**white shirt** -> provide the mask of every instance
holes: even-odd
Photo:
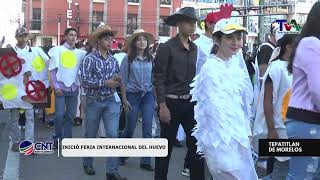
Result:
[[[213,46],[213,39],[206,36],[207,35],[202,34],[201,36],[200,34],[200,37],[194,41],[193,41],[208,57],[211,53],[211,50]]]
[[[273,89],[273,106],[274,116],[273,114],[275,128],[279,128],[286,129],[282,115],[282,111],[286,109],[286,105],[283,100],[290,95],[290,91],[292,82],[292,75],[289,75],[287,68],[289,62],[278,60],[271,62],[265,74],[259,98],[255,121],[253,131],[253,135],[264,134],[268,132],[266,120],[264,113],[264,96],[265,82],[268,75],[272,79]]]
[[[197,55],[196,70],[196,74],[198,74],[199,73],[202,66],[205,62],[208,57],[210,56],[213,45],[213,39],[212,39],[208,37],[203,34],[201,34],[199,38],[194,41],[193,41],[197,46]]]
[[[122,62],[122,61],[127,54],[123,52],[121,53],[114,54],[114,59],[115,57],[118,62],[120,66]]]

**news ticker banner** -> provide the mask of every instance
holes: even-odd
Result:
[[[61,152],[62,156],[67,157],[166,157],[168,154],[168,140],[164,138],[64,138],[61,143]]]
[[[320,139],[260,139],[259,142],[259,156],[320,156]]]

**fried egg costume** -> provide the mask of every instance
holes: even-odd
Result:
[[[31,104],[22,100],[22,97],[27,95],[25,90],[25,86],[23,83],[23,75],[26,71],[27,72],[31,70],[27,68],[31,67],[25,63],[25,64],[22,65],[22,71],[16,76],[10,78],[6,78],[1,72],[0,75],[0,100],[2,104],[4,109],[15,109],[13,108],[29,109],[33,107]],[[22,59],[23,58],[18,55],[18,57]]]
[[[249,116],[251,116],[251,109],[250,105],[253,97],[252,86],[246,68],[240,67],[239,62],[241,60],[238,55],[234,55],[227,60],[223,60],[214,55],[210,55],[202,67],[199,74],[195,78],[191,86],[192,101],[196,101],[196,105],[194,109],[195,119],[197,123],[192,134],[197,140],[197,149],[198,153],[203,154],[211,174],[214,179],[237,180],[258,180],[251,153],[251,146],[249,138],[251,132]],[[219,31],[230,34],[238,30],[244,31],[244,28],[238,25],[230,19],[223,19],[216,23],[215,32]]]
[[[79,86],[80,84],[78,73],[80,64],[82,59],[84,59],[86,53],[87,52],[79,49],[76,49],[70,50],[64,46],[58,46],[50,49],[48,53],[51,58],[49,62],[49,70],[52,70],[57,68],[57,80],[64,83],[67,87],[69,87],[74,83]]]
[[[39,80],[44,84],[46,88],[49,88],[50,84],[49,82],[48,71],[48,64],[49,58],[44,52],[41,48],[37,47],[30,47],[30,50],[28,51],[21,52],[21,55],[18,55],[23,59],[27,61],[30,67],[29,69],[31,69],[31,76],[29,80]]]

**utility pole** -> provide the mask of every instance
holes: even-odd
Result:
[[[259,31],[258,36],[259,44],[260,44],[265,41],[264,36],[265,38],[264,22],[264,16],[259,16]],[[260,13],[258,14],[264,14],[264,9],[262,8],[264,4],[264,0],[259,0],[259,7],[260,11],[259,9]]]
[[[58,33],[57,42],[57,46],[61,45],[60,44],[60,36],[61,32],[60,34],[61,27],[60,29],[61,19],[61,14],[58,14]]]
[[[248,13],[248,0],[244,0],[244,8],[245,6],[243,13],[245,16],[243,16],[243,27],[245,27],[248,31],[247,25],[247,21],[248,17],[246,16]],[[244,38],[243,43],[243,47],[245,47],[246,43],[246,38]],[[245,35],[244,37],[246,37]]]

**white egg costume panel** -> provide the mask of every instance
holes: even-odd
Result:
[[[30,67],[28,68],[31,69],[31,76],[29,80],[39,80],[44,83],[44,84],[47,89],[50,85],[48,73],[48,70],[49,58],[44,52],[41,48],[37,47],[31,47],[31,51],[24,51],[21,53],[19,53],[19,57],[20,57],[26,61]]]
[[[1,91],[0,100],[4,108],[5,109],[20,108],[25,109],[29,109],[33,107],[30,103],[26,102],[21,99],[22,97],[27,95],[25,89],[25,87],[23,83],[23,76],[22,71],[20,74],[16,76],[9,79],[5,78],[0,72],[0,89]]]
[[[82,61],[86,54],[86,51],[81,50],[77,49],[70,50],[63,46],[58,46],[50,49],[48,53],[51,58],[49,62],[49,70],[52,70],[57,68],[57,80],[64,83],[67,87],[70,87],[74,82],[76,85],[80,85],[80,83],[78,75],[79,67]]]

